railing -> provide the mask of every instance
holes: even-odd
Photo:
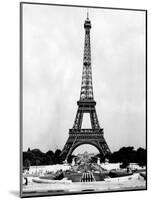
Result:
[[[103,129],[69,129],[70,134],[98,134],[102,133],[103,135]]]

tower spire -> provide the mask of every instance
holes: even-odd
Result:
[[[89,20],[88,11],[87,9],[87,17],[84,24],[85,34],[84,50],[83,63],[83,65],[82,80],[81,87],[80,100],[93,100],[93,93],[92,78],[91,61],[91,54],[90,37],[91,21]]]
[[[87,21],[89,18],[89,11],[87,7]]]

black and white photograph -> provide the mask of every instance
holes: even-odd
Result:
[[[147,189],[147,108],[146,102],[147,92],[147,51],[146,37],[147,23],[147,10],[89,6],[84,5],[78,6],[21,2],[20,7],[20,84],[21,88],[20,101],[21,108],[20,141],[20,191],[21,197],[27,197],[55,195],[76,194],[145,190]]]

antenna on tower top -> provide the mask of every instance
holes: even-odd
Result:
[[[87,19],[89,19],[89,11],[87,7]]]

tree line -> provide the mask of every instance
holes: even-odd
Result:
[[[134,147],[129,146],[131,147],[123,147],[116,151],[110,154],[105,157],[103,157],[99,154],[95,155],[92,159],[93,162],[97,162],[97,157],[100,157],[101,162],[104,162],[106,158],[111,163],[116,163],[118,162],[123,163],[123,167],[127,165],[129,164],[127,163],[137,163],[141,166],[145,166],[147,162],[147,160],[146,149],[142,148],[141,147],[136,150],[135,151]],[[55,150],[55,152],[54,152],[51,150],[50,150],[45,153],[44,154],[41,150],[37,149],[30,150],[30,148],[28,148],[28,150],[24,152],[23,153],[23,165],[25,168],[31,166],[45,165],[62,164],[63,162],[63,161],[60,154],[61,154],[61,150],[59,149]],[[71,155],[70,157],[69,155],[68,162],[70,163],[72,162],[72,158],[76,156],[75,155]]]
[[[117,163],[119,162],[123,164],[123,167],[129,164],[130,163],[136,163],[141,166],[146,166],[147,162],[147,154],[146,149],[139,147],[136,151],[133,146],[128,146],[130,147],[123,147],[119,149],[119,150],[112,153],[107,156],[107,160],[108,159],[110,163]],[[95,156],[94,159],[96,159],[96,157],[100,157],[100,159],[103,163],[105,161],[106,157],[103,157],[99,154]]]

